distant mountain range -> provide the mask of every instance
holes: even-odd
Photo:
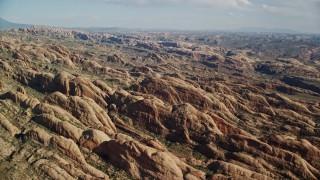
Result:
[[[101,33],[106,32],[119,32],[138,31],[136,32],[143,31],[162,31],[183,32],[187,32],[184,30],[164,29],[155,29],[135,28],[129,28],[109,27],[104,27],[106,28],[100,27],[76,27],[72,28],[65,28],[68,29],[72,29],[81,30],[89,32]],[[239,32],[258,33],[288,33],[293,34],[300,33],[300,32],[288,29],[284,29],[276,28],[272,29],[259,27],[243,27],[245,28],[241,28],[232,30],[216,30],[214,31],[221,32],[219,31],[228,32]],[[32,25],[25,24],[21,24],[10,22],[1,18],[0,19],[0,30],[14,29],[23,28],[28,28],[32,26]],[[200,30],[200,32],[210,32],[213,30]]]
[[[114,27],[107,28],[99,27],[76,27],[72,28],[67,28],[69,29],[73,29],[85,31],[89,32],[100,33],[108,32],[117,33],[132,31],[137,32],[153,32],[157,31],[174,32],[222,32],[243,33],[281,33],[296,34],[300,34],[301,32],[288,29],[275,28],[273,29],[258,27],[245,27],[237,29],[225,30],[208,30],[210,29],[204,30],[193,30],[173,29],[169,29],[165,28],[161,29],[150,28],[152,29],[146,28],[134,28]]]
[[[235,32],[250,32],[254,33],[252,32],[265,33],[291,33],[293,34],[300,33],[299,31],[295,31],[290,29],[276,28],[270,28],[254,27],[245,27],[241,28],[234,30],[231,31]]]
[[[13,23],[5,20],[1,18],[0,19],[0,30],[14,29],[23,28],[27,28],[31,27],[31,25],[23,24]]]

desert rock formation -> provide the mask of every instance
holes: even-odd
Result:
[[[320,87],[319,50],[306,34],[306,51],[296,49],[297,41],[281,49],[269,49],[277,46],[278,39],[285,40],[291,35],[272,36],[264,35],[243,37],[243,34],[226,34],[211,35],[138,32],[125,35],[94,33],[43,27],[35,27],[28,29],[13,30],[0,32],[0,177],[18,179],[193,179],[320,179]],[[262,47],[255,42],[266,38],[270,40]],[[241,41],[246,46],[242,47],[231,43]],[[297,56],[293,51],[299,52],[301,56]]]

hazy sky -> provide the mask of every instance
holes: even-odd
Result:
[[[203,30],[218,30],[235,29],[245,27],[282,28],[296,30],[302,32],[315,32],[320,33],[320,0],[0,0],[0,17],[12,22],[31,24],[68,27],[120,27],[143,28],[161,28]]]

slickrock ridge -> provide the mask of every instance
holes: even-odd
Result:
[[[56,149],[65,155],[79,163],[79,165],[87,174],[85,174],[80,170],[72,168],[73,164],[69,164],[69,168],[66,169],[69,173],[65,173],[65,176],[68,176],[69,179],[73,177],[68,175],[73,174],[68,171],[75,171],[73,170],[81,171],[77,173],[83,174],[83,176],[89,178],[91,174],[93,178],[105,179],[109,179],[107,175],[88,164],[87,163],[79,148],[71,139],[67,139],[62,136],[52,136],[43,130],[38,128],[36,128],[31,130],[26,133],[26,138],[30,138],[35,140],[47,146],[48,145]],[[56,178],[57,173],[59,177],[59,171],[55,172],[55,169],[59,169],[60,171],[65,172],[64,170],[60,170],[62,169],[54,163],[52,163],[55,168],[48,166],[46,162],[50,161],[43,159],[39,159],[34,162],[34,166],[44,165],[44,172],[48,174],[52,178]],[[64,163],[67,161],[63,161],[60,157],[53,153],[47,152],[46,156],[54,156],[58,160],[57,164]],[[77,174],[73,175],[76,176]]]
[[[56,92],[51,94],[45,98],[45,101],[49,103],[49,104],[58,105],[68,111],[74,116],[79,119],[79,121],[88,126],[91,126],[95,128],[101,128],[105,129],[108,133],[114,133],[116,132],[116,128],[114,124],[111,120],[106,111],[102,108],[93,100],[89,98],[85,97],[82,98],[78,96],[73,96],[67,97],[61,93],[60,92]]]
[[[320,48],[317,44],[320,38],[316,35],[286,35],[219,33],[173,33],[139,32],[95,33],[44,27],[35,27],[27,29],[0,31],[0,179],[191,179],[320,179],[320,79],[319,56]]]
[[[52,115],[46,114],[42,114],[40,115],[35,117],[34,120],[38,124],[43,126],[58,134],[62,135],[75,141],[76,142],[79,140],[83,131],[84,130],[82,130],[67,122],[61,120]]]
[[[171,157],[170,153],[164,152],[151,148],[139,143],[131,138],[125,135],[120,134],[116,134],[114,140],[107,141],[101,145],[101,153],[104,154],[110,158],[110,160],[114,162],[120,166],[125,168],[134,178],[141,178],[147,175],[154,177],[158,179],[165,179],[169,178],[178,179],[193,179],[195,178],[204,179],[204,173],[193,168],[187,165],[180,160],[176,158]]]
[[[14,102],[19,103],[24,107],[29,107],[33,108],[39,104],[40,104],[40,101],[36,98],[34,98],[28,97],[28,95],[17,92],[10,91],[6,93],[2,95],[1,95],[0,99],[9,99],[13,101]]]
[[[10,133],[11,135],[15,135],[20,133],[21,132],[16,126],[12,125],[8,119],[0,113],[0,125]]]

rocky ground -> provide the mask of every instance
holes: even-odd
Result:
[[[306,35],[273,35],[221,34],[147,33],[113,34],[109,33],[97,34],[78,31],[40,27],[0,32],[0,179],[207,179],[320,179],[320,38]]]

